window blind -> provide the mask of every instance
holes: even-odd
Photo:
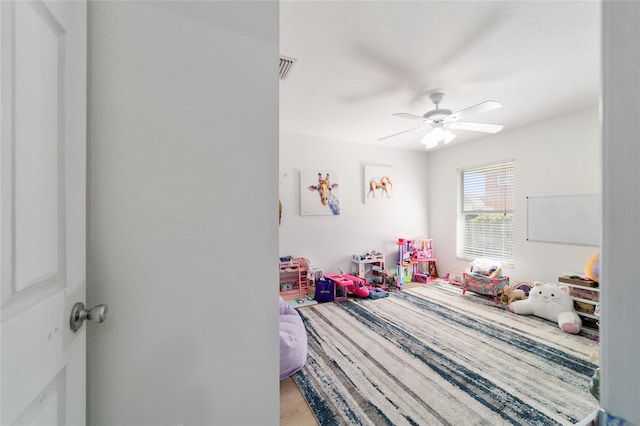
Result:
[[[457,174],[458,215],[457,220],[458,227],[457,238],[457,257],[472,260],[478,258],[486,258],[509,265],[513,265],[514,229],[514,170],[515,162],[511,160],[482,166],[458,169]]]

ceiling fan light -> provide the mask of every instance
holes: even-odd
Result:
[[[432,131],[427,133],[423,138],[421,142],[428,148],[431,148],[437,146],[437,145],[440,140],[440,139],[437,135],[434,128],[434,130]]]
[[[436,141],[438,142],[444,138],[444,132],[441,127],[435,127],[431,133],[431,134]]]
[[[438,144],[440,142],[441,138],[438,131],[437,133],[434,128],[434,131],[427,133],[422,140],[422,142],[425,146],[426,150],[427,149],[435,148]]]
[[[444,130],[440,127],[436,127],[430,132],[426,134],[422,140],[422,142],[426,147],[427,149],[436,147],[440,141],[444,141],[445,144],[450,142],[457,136],[448,130]]]
[[[456,135],[451,132],[452,131],[447,130],[443,132],[443,139],[445,144],[447,144],[451,142],[451,141],[455,139]]]
[[[425,144],[423,140],[423,142],[425,146],[425,149],[429,149],[437,147],[438,143],[439,142],[435,140],[431,140],[426,143]]]

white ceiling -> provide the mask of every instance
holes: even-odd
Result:
[[[396,111],[420,115],[434,108],[427,95],[438,90],[447,94],[439,107],[455,111],[489,100],[501,101],[503,108],[469,117],[464,120],[505,124],[504,131],[598,105],[600,92],[600,3],[595,1],[280,1],[280,55],[298,59],[288,77],[280,83],[280,131],[353,142],[408,149],[425,150],[420,140],[426,131],[414,132],[382,141],[378,138],[415,127],[421,123],[390,115]],[[490,134],[458,130],[454,145]]]

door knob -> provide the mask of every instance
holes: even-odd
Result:
[[[86,310],[84,303],[78,302],[72,307],[70,318],[70,328],[75,332],[79,330],[85,320],[97,323],[101,323],[106,320],[108,311],[108,306],[104,304],[97,305]]]

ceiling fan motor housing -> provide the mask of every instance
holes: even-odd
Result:
[[[434,109],[434,110],[426,112],[423,116],[424,119],[428,119],[431,120],[436,123],[441,121],[446,117],[452,114],[452,111],[448,109]]]
[[[442,100],[444,97],[444,93],[438,92],[436,92],[429,95],[430,100],[437,106]]]
[[[429,95],[430,100],[436,105],[436,109],[426,112],[423,116],[424,119],[430,120],[437,124],[441,124],[442,120],[453,113],[448,109],[439,109],[439,103],[444,99],[444,93],[436,92]]]

